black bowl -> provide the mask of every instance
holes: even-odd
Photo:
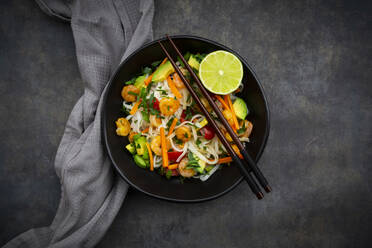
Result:
[[[124,61],[120,65],[109,83],[108,88],[104,97],[103,118],[103,131],[105,139],[106,148],[115,168],[125,181],[135,188],[149,195],[162,199],[179,202],[198,202],[212,199],[218,197],[231,190],[243,180],[239,170],[233,163],[231,166],[224,166],[219,170],[205,182],[195,179],[186,180],[182,183],[178,178],[168,180],[154,172],[142,169],[135,165],[131,155],[126,151],[125,147],[128,143],[128,138],[117,136],[115,132],[115,120],[124,115],[121,111],[122,105],[122,99],[120,93],[124,83],[140,72],[142,67],[150,65],[153,61],[162,60],[165,56],[158,44],[157,40],[143,46],[137,50]],[[260,84],[252,69],[244,59],[232,50],[216,42],[195,36],[183,35],[172,37],[179,49],[184,53],[188,51],[192,53],[208,53],[217,50],[225,50],[237,55],[242,62],[244,69],[244,90],[239,94],[246,102],[250,111],[248,118],[253,124],[253,130],[246,148],[252,157],[257,161],[262,153],[269,133],[269,112],[267,102]],[[169,43],[164,39],[161,39],[169,52],[170,50],[175,58],[175,54]]]

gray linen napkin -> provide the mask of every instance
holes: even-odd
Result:
[[[152,22],[154,11],[153,0],[36,0],[40,7],[50,15],[58,17],[71,22],[80,72],[85,85],[84,94],[78,101],[73,109],[67,122],[65,131],[56,155],[55,163],[56,173],[60,179],[62,192],[60,203],[55,217],[51,225],[47,227],[32,229],[20,235],[3,246],[7,248],[16,247],[92,247],[98,243],[109,227],[120,208],[127,192],[128,186],[123,180],[114,174],[109,159],[106,155],[102,137],[101,124],[102,97],[106,84],[120,62],[145,42],[152,39]]]

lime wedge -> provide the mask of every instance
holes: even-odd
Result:
[[[241,62],[236,56],[229,52],[220,50],[209,54],[204,58],[200,64],[199,71],[199,76],[204,86],[211,92],[217,94],[224,95],[229,94],[235,91],[239,86],[241,82],[243,75],[243,67]]]

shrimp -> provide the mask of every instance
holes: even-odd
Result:
[[[120,118],[115,122],[117,127],[116,131],[117,135],[122,136],[127,136],[131,130],[131,127],[129,121],[125,118]]]
[[[174,114],[178,109],[180,105],[179,101],[175,99],[171,98],[163,98],[160,100],[159,107],[160,111],[163,115],[168,116]]]
[[[130,143],[133,143],[134,139],[133,141],[133,137],[137,134],[139,133],[131,131],[129,134],[128,138]]]
[[[185,86],[183,82],[178,74],[179,73],[174,73],[173,76],[173,81],[176,87],[179,89],[185,88]]]
[[[159,127],[162,123],[161,119],[157,117],[154,115],[150,115],[150,124],[155,127]]]
[[[240,137],[249,138],[249,137],[251,133],[253,128],[253,124],[249,121],[248,120],[244,120],[244,127],[246,128],[245,132],[239,135]]]
[[[225,118],[229,124],[230,126],[234,126],[234,123],[233,116],[230,110],[225,109],[222,113]]]
[[[153,138],[150,144],[151,149],[156,155],[161,156],[162,156],[161,139],[161,137],[159,136],[155,136],[157,137]],[[169,139],[167,137],[166,141],[167,149],[168,151],[171,147],[171,144]]]
[[[133,85],[129,85],[122,88],[121,95],[123,99],[127,102],[135,102],[137,98],[136,94],[138,95],[140,93],[140,89],[137,87]]]
[[[189,128],[185,126],[180,126],[182,127],[177,128],[175,132],[177,139],[178,139],[185,142],[191,139],[192,135],[191,136],[191,132]]]
[[[186,168],[188,163],[188,158],[184,157],[186,158],[183,158],[179,164],[177,169],[181,176],[188,178],[194,176],[196,174],[194,170],[192,169],[190,169]]]

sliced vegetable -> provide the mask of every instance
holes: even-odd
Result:
[[[130,112],[130,115],[133,115],[137,112],[138,108],[142,101],[142,99],[138,100],[140,101],[137,101],[133,107]]]
[[[147,142],[145,137],[143,136],[140,137],[136,139],[134,139],[135,147],[136,147],[136,151],[138,155],[143,155],[145,152],[146,142]]]
[[[162,157],[163,167],[168,167],[168,160],[167,147],[166,143],[165,132],[164,127],[160,127],[161,144],[162,152]]]
[[[214,138],[215,134],[215,132],[213,128],[209,125],[208,125],[204,127],[199,131],[203,134],[203,135],[205,139],[210,140]]]
[[[153,76],[155,72],[151,74],[144,82],[145,85],[148,86],[152,80]],[[166,63],[167,59],[166,57],[160,64],[159,67],[165,63]]]
[[[224,157],[219,159],[217,163],[218,164],[229,163],[233,161],[231,157],[229,155],[228,157]],[[243,157],[240,153],[239,158],[242,159],[243,159]]]
[[[150,163],[150,170],[153,171],[154,169],[154,165],[152,152],[150,146],[148,142],[146,142],[146,146],[148,150]]]
[[[173,164],[172,164],[168,166],[168,169],[173,170],[173,169],[177,169],[179,164],[177,163]]]
[[[183,152],[174,151],[172,152],[168,152],[168,160],[171,161],[175,161],[181,156]]]
[[[152,81],[156,82],[160,82],[166,80],[168,76],[174,72],[175,71],[170,61],[168,61],[161,65],[160,65],[152,75]]]
[[[153,109],[160,111],[158,110],[160,110],[159,107],[159,99],[158,101],[155,97],[155,100],[153,102]]]
[[[174,118],[171,125],[169,129],[168,136],[169,137],[172,133],[173,132],[178,120],[177,118]]]
[[[220,102],[225,109],[229,109],[229,107],[225,101],[224,101],[220,95],[215,95],[216,99]]]
[[[147,166],[145,161],[140,155],[136,154],[135,156],[134,154],[134,160],[137,165],[142,168],[146,168]]]
[[[145,128],[142,132],[143,133],[147,133],[149,131],[149,127]]]
[[[144,86],[145,85],[146,75],[142,75],[142,76],[137,77],[135,81],[134,86],[137,86],[135,87],[140,88]]]
[[[244,100],[240,98],[236,98],[236,99],[233,104],[233,109],[236,115],[239,119],[244,120],[248,114],[248,109],[246,104]]]
[[[149,84],[152,80],[153,75],[152,73],[149,77],[148,76],[144,82],[145,86],[148,86]]]
[[[186,113],[184,109],[180,117],[180,121],[181,123],[185,121],[186,117]]]
[[[193,55],[191,55],[188,61],[188,64],[194,69],[198,71],[199,71],[200,64],[196,58],[195,59]]]
[[[225,101],[227,102],[233,116],[234,126],[235,126],[235,130],[239,129],[239,125],[236,117],[235,111],[234,111],[230,96],[231,95],[225,95]]]
[[[195,125],[196,125],[198,129],[200,129],[207,125],[208,123],[207,119],[205,118],[204,118],[199,122],[195,123]]]
[[[181,99],[182,97],[182,95],[178,90],[170,76],[168,76],[167,81],[169,87],[172,92],[176,97],[177,99]]]
[[[136,152],[136,151],[135,147],[133,143],[131,143],[127,145],[126,148],[131,154],[135,154]]]

